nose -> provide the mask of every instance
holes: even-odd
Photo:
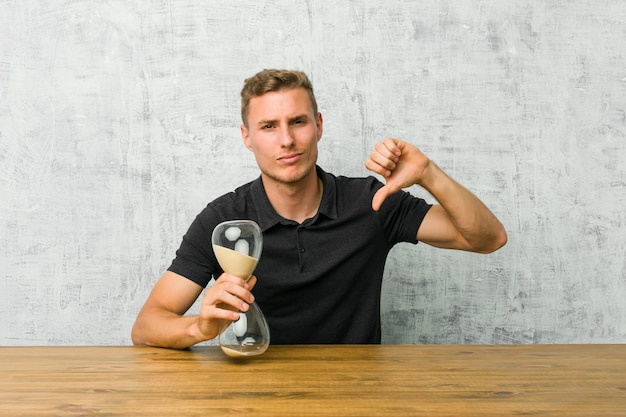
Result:
[[[290,127],[285,127],[281,129],[280,134],[280,142],[282,147],[288,147],[292,146],[294,142],[293,133]]]

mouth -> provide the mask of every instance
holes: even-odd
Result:
[[[301,155],[300,153],[294,153],[292,154],[284,155],[278,158],[277,160],[282,163],[288,164],[292,164],[296,162],[300,159]]]

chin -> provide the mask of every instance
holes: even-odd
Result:
[[[297,184],[302,182],[310,176],[312,172],[315,173],[315,164],[313,166],[298,170],[295,172],[288,173],[282,172],[278,172],[262,171],[265,175],[267,177],[277,182],[289,185]]]

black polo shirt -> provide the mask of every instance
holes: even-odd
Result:
[[[393,245],[399,242],[417,243],[416,233],[425,215],[431,206],[421,199],[402,191],[388,197],[378,212],[371,210],[372,197],[383,184],[373,177],[351,178],[329,174],[317,166],[317,172],[323,183],[323,194],[318,214],[300,224],[283,218],[276,213],[265,194],[261,177],[211,202],[196,218],[185,235],[169,270],[183,276],[205,287],[213,276],[218,277],[223,273],[212,250],[211,235],[214,227],[222,221],[238,219],[250,219],[258,223],[263,231],[263,251],[254,274],[258,279],[253,293],[269,324],[272,344],[357,343],[380,343],[380,299],[383,274],[386,258]]]

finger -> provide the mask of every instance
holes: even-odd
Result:
[[[366,161],[365,166],[369,170],[385,177],[389,177],[394,169],[397,167],[396,161],[385,156],[381,153],[375,150],[370,154],[370,158]]]
[[[395,162],[397,162],[399,157],[401,153],[399,148],[393,139],[388,138],[384,140],[386,141],[375,143],[375,151],[379,153],[386,158]]]
[[[252,290],[256,284],[257,282],[257,277],[253,275],[246,281],[247,288],[248,290]]]
[[[370,155],[370,160],[375,163],[388,170],[394,170],[398,161],[398,157],[391,153],[385,148],[379,151],[378,149],[374,150]]]
[[[388,138],[383,142],[379,142],[375,144],[374,149],[370,154],[369,160],[374,164],[380,165],[380,167],[385,171],[376,170],[373,165],[374,170],[384,176],[388,176],[390,171],[393,171],[396,167],[402,153],[400,146],[396,142],[396,140]]]
[[[206,319],[218,319],[222,320],[235,321],[239,319],[239,315],[238,310],[233,309],[228,306],[224,305],[211,305],[206,307],[202,309],[201,316]]]
[[[385,185],[385,186],[381,187],[374,195],[373,199],[372,200],[372,208],[374,211],[378,211],[382,205],[385,199],[391,194],[390,189],[389,187]]]
[[[210,309],[224,310],[233,311],[244,311],[242,312],[248,311],[249,307],[249,303],[234,295],[227,293],[223,293],[216,296],[207,296],[203,302],[203,306],[211,311]]]
[[[256,276],[252,275],[249,278],[245,279],[226,273],[224,273],[216,280],[215,285],[219,284],[224,285],[229,282],[242,287],[247,290],[251,290],[256,284],[257,280]]]
[[[254,302],[254,297],[250,291],[242,285],[248,285],[244,283],[235,283],[219,278],[211,288],[207,289],[203,302],[208,305],[215,305],[222,303],[229,305],[238,310],[247,311],[248,307],[248,304]]]
[[[389,177],[391,174],[391,170],[386,168],[375,162],[371,158],[365,161],[365,167],[369,170],[384,177]]]
[[[398,139],[394,138],[386,138],[384,142],[388,149],[396,155],[399,156],[402,154],[402,146],[404,142]]]

